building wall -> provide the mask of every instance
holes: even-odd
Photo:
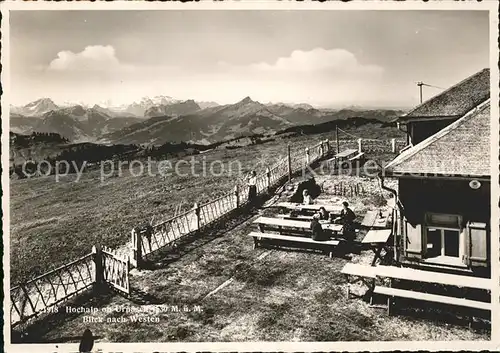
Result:
[[[491,185],[489,181],[481,181],[481,187],[476,190],[469,187],[470,180],[449,180],[428,178],[424,179],[410,178],[400,178],[399,183],[399,199],[404,208],[404,212],[398,233],[401,237],[399,256],[400,261],[429,265],[428,261],[424,260],[431,254],[427,254],[426,213],[460,215],[462,219],[460,241],[460,246],[463,250],[460,261],[469,268],[476,272],[490,267],[490,234],[489,227],[491,210],[490,203],[490,189]],[[482,223],[486,224],[486,229],[477,231],[469,222]]]
[[[399,197],[401,202],[405,208],[405,215],[410,222],[421,223],[426,212],[444,213],[453,214],[461,214],[464,218],[464,222],[471,221],[484,222],[489,223],[491,210],[490,201],[490,182],[481,182],[481,186],[478,190],[474,190],[469,187],[470,180],[449,180],[401,178],[399,181]]]
[[[413,122],[408,124],[408,131],[410,135],[410,141],[415,145],[419,143],[427,138],[432,135],[433,135],[444,128],[449,125],[457,119],[449,119],[445,120],[435,120],[427,121]]]

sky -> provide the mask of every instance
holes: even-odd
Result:
[[[179,99],[192,99],[217,102],[221,104],[233,103],[247,96],[262,102],[310,103],[316,106],[340,107],[345,106],[410,107],[419,103],[417,80],[445,89],[489,65],[489,13],[482,11],[245,11],[184,10],[158,11],[10,11],[11,104],[20,105],[42,97],[52,98],[56,103],[70,102],[125,104],[140,100],[144,96],[166,95]],[[441,89],[424,87],[424,99],[439,93]]]

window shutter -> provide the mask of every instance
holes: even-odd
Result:
[[[422,258],[422,249],[423,251],[422,242],[422,229],[420,224],[413,226],[406,220],[405,221],[406,239],[405,244],[406,242],[406,256],[409,258]]]
[[[473,222],[469,222],[467,225],[469,240],[470,244],[469,248],[470,256],[469,254],[471,265],[474,266],[488,266],[488,245],[487,228],[485,223]]]
[[[464,247],[463,258],[462,257],[463,262],[466,266],[470,266],[471,264],[471,258],[470,260],[471,252],[471,248],[470,233],[468,228],[464,228],[466,229],[463,229],[461,235],[463,238],[464,243]]]

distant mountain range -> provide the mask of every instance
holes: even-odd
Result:
[[[288,128],[301,125],[317,125],[328,121],[361,118],[385,123],[395,117],[401,115],[404,111],[387,109],[343,109],[339,110],[327,109],[317,109],[308,104],[260,103],[248,97],[234,104],[219,105],[214,102],[199,102],[192,100],[180,101],[168,96],[158,96],[151,98],[146,97],[137,102],[117,107],[96,105],[88,107],[82,105],[58,106],[49,98],[41,98],[22,107],[11,107],[10,120],[10,131],[26,135],[34,132],[57,133],[73,142],[91,141],[104,143],[123,144],[152,144],[159,145],[168,142],[188,142],[208,144],[223,140],[255,134],[273,134]]]

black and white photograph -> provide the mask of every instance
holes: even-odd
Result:
[[[2,42],[2,167],[5,283],[4,316],[8,344],[14,349],[28,344],[63,351],[97,352],[114,343],[151,344],[257,342],[299,344],[303,342],[399,342],[402,350],[410,342],[452,342],[461,350],[467,342],[487,343],[496,337],[494,310],[498,310],[498,156],[498,47],[495,3],[482,2],[472,7],[404,9],[315,9],[250,7],[245,9],[216,7],[209,9],[156,7],[124,8],[83,8],[19,9],[3,7]]]

